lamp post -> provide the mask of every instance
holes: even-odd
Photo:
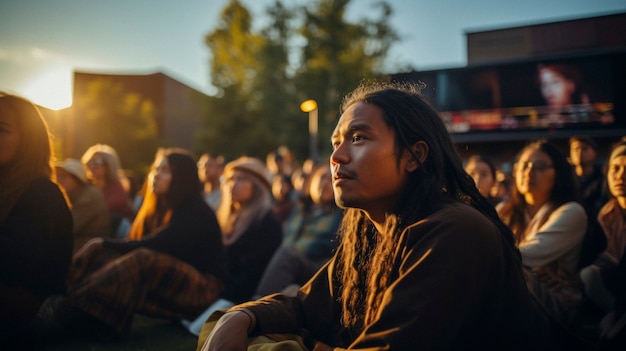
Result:
[[[317,161],[318,155],[317,147],[318,121],[318,107],[316,101],[312,99],[305,101],[301,103],[300,107],[302,111],[308,113],[309,121],[309,142],[310,154],[310,158]]]

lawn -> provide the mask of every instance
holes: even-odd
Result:
[[[76,338],[52,342],[41,349],[43,351],[147,351],[157,350],[180,351],[194,351],[197,346],[197,337],[185,329],[180,323],[173,321],[164,319],[152,318],[139,315],[135,315],[130,335],[128,339],[124,341],[106,342],[101,342],[80,338]]]

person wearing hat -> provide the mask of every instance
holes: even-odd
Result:
[[[592,264],[582,269],[580,275],[587,297],[606,314],[600,325],[602,339],[615,339],[621,331],[620,338],[622,342],[626,341],[626,310],[626,193],[626,140],[623,139],[612,148],[607,165],[607,183],[611,198],[599,211],[598,220],[604,232],[607,242],[607,247]]]
[[[68,294],[58,299],[53,305],[53,322],[73,336],[80,335],[102,340],[122,340],[130,337],[135,313],[173,320],[196,318],[208,306],[214,303],[220,296],[226,277],[226,260],[220,228],[214,212],[202,197],[195,156],[188,150],[180,148],[159,148],[148,176],[145,197],[134,221],[128,238],[95,238],[88,241],[73,257],[71,268],[67,278]]]
[[[71,204],[71,210],[74,226],[73,225],[74,243],[74,252],[78,251],[86,242],[92,238],[99,237],[111,237],[110,219],[109,214],[103,194],[96,187],[89,183],[86,174],[83,164],[77,159],[69,158],[56,164],[57,180],[66,192]]]
[[[277,248],[281,245],[283,235],[281,222],[271,210],[272,203],[271,186],[271,173],[260,159],[251,157],[243,156],[227,164],[224,170],[224,182],[222,186],[222,199],[217,211],[217,216],[222,232],[222,241],[226,248],[230,278],[222,295],[223,299],[236,303],[240,303],[251,299],[264,271]]]
[[[600,209],[608,199],[604,186],[605,178],[600,165],[597,164],[598,154],[598,147],[596,143],[591,137],[580,135],[569,138],[569,161],[573,168],[577,178],[580,202],[586,210],[588,221],[587,232],[584,239],[579,266],[581,268],[593,262],[606,246],[606,241],[597,220],[598,213]]]

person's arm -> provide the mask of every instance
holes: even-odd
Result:
[[[236,307],[245,308],[255,315],[257,333],[293,333],[304,327],[313,339],[336,350],[397,350],[412,349],[416,344],[425,349],[442,349],[459,347],[459,343],[474,340],[476,346],[510,343],[511,349],[517,349],[534,340],[519,340],[508,335],[520,336],[525,333],[532,336],[532,327],[528,296],[519,265],[515,263],[513,248],[506,248],[504,241],[491,223],[457,220],[460,215],[453,221],[432,218],[407,231],[397,241],[406,243],[395,252],[397,272],[384,294],[381,308],[374,320],[361,331],[348,333],[340,322],[340,306],[337,299],[338,283],[335,272],[335,256],[300,290],[297,297],[290,297],[280,294],[271,295]],[[442,217],[453,218],[449,211]]]
[[[112,248],[123,253],[129,252],[140,247],[147,248],[157,251],[169,254],[180,259],[188,260],[189,256],[196,254],[200,243],[204,243],[207,236],[219,236],[220,230],[214,214],[209,210],[208,205],[204,204],[202,198],[197,198],[189,201],[182,205],[172,216],[170,223],[144,239],[138,240],[129,240],[123,241],[112,239],[108,239],[103,242],[103,246]]]
[[[549,263],[569,252],[583,241],[587,226],[587,217],[584,208],[579,204],[575,202],[570,202],[562,205],[551,213],[548,220],[540,227],[533,240],[525,243],[520,247],[520,252],[522,253],[524,264],[530,267],[539,267]]]
[[[256,320],[254,315],[243,307],[238,309],[230,310],[219,319],[211,333],[202,347],[200,351],[243,351],[247,350],[248,340],[248,336],[256,325]]]

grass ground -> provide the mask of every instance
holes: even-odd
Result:
[[[165,319],[152,318],[139,315],[135,315],[131,332],[127,340],[110,342],[98,342],[84,338],[74,338],[51,342],[43,347],[41,351],[151,351],[155,350],[182,351],[194,351],[197,346],[197,337],[192,334],[179,323]]]

